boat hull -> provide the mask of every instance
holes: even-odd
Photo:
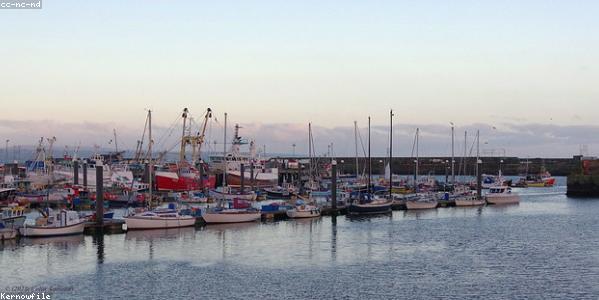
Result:
[[[189,216],[173,217],[172,218],[166,217],[155,217],[135,216],[125,217],[125,222],[127,226],[127,230],[159,229],[177,228],[184,227],[194,226],[196,221],[194,217]]]
[[[210,224],[229,223],[237,223],[252,222],[257,221],[261,219],[261,212],[251,213],[218,213],[208,212],[203,214],[202,213],[202,217],[206,223]]]
[[[33,226],[25,226],[19,229],[20,234],[25,237],[40,237],[59,236],[79,234],[83,233],[85,226],[84,221],[79,223],[67,226],[57,227]]]
[[[438,203],[438,201],[421,201],[407,200],[406,203],[406,208],[409,210],[429,209],[433,209],[437,207]]]
[[[320,217],[321,213],[320,209],[316,208],[315,209],[305,210],[299,210],[295,209],[287,210],[286,213],[289,218],[311,218]]]
[[[15,239],[17,235],[18,230],[9,228],[4,228],[6,229],[0,229],[0,240],[2,240]]]
[[[515,204],[519,203],[520,200],[518,195],[514,194],[510,195],[487,195],[486,198],[487,203],[492,204],[500,205],[503,204]]]
[[[471,206],[480,206],[485,204],[487,202],[483,199],[456,199],[455,202],[456,206],[462,207]]]
[[[379,204],[369,204],[371,203],[363,204],[351,204],[348,208],[348,212],[351,214],[382,214],[391,212],[391,207],[392,203],[390,201],[389,203]]]
[[[253,185],[256,187],[269,187],[276,186],[278,182],[278,175],[265,173],[257,173],[254,180]],[[232,171],[227,172],[227,184],[231,186],[241,186],[241,176],[240,172]],[[248,187],[252,185],[250,174],[246,172],[244,180],[244,185]]]
[[[156,189],[163,191],[169,191],[180,192],[194,190],[200,190],[202,187],[202,183],[198,177],[192,176],[181,176],[176,173],[172,172],[156,172],[155,178],[156,184]],[[209,178],[203,180],[203,186],[211,188],[215,185],[215,176],[210,176]]]

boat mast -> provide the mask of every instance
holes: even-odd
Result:
[[[149,180],[148,178],[149,184],[149,205],[151,208],[153,197],[152,193],[153,191],[153,183],[152,185],[153,173],[152,152],[152,143],[153,145],[152,137],[151,114],[151,110],[148,110],[148,136],[149,142],[148,146],[149,160]]]
[[[463,171],[462,175],[464,175],[465,176],[467,172],[466,164],[467,158],[467,131],[465,131],[464,134],[464,149],[463,166]]]
[[[186,145],[188,140],[185,133],[186,129],[186,122],[188,114],[188,109],[184,108],[182,115],[183,121],[182,134],[181,139],[181,143],[180,156],[179,161],[182,162],[185,160]]]
[[[367,189],[370,199],[371,189],[371,178],[372,174],[371,153],[371,118],[369,115],[368,120],[368,189]]]
[[[113,129],[114,139],[115,145],[115,149],[117,155],[118,153],[118,147],[117,136],[116,129]]]
[[[455,169],[454,171],[455,163],[455,158],[454,145],[455,145],[454,141],[454,137],[455,127],[453,122],[450,122],[451,124],[452,149],[451,168],[452,181],[452,185],[456,184],[455,183]]]
[[[313,168],[312,149],[312,140],[311,123],[308,124],[309,130],[308,134],[309,144],[309,189],[312,189],[313,183]]]
[[[419,172],[419,128],[417,128],[416,131],[416,156],[415,165],[416,163],[415,170],[414,181],[415,187],[415,191],[418,192],[418,181],[417,183]]]
[[[358,145],[357,126],[357,121],[354,121],[354,126],[355,152],[355,168],[356,178],[357,180],[359,176],[359,172],[358,153]]]
[[[476,174],[477,178],[480,171],[479,168],[479,159],[480,161],[479,154],[480,156],[479,149],[479,130],[477,130],[476,141],[477,141],[476,156]]]
[[[392,160],[393,154],[392,156],[393,139],[393,118],[394,114],[392,108],[390,111],[390,130],[389,151],[389,179],[389,199],[392,199],[392,186],[393,188],[392,175],[393,171],[392,170]]]
[[[223,176],[223,187],[227,186],[227,173],[228,165],[226,157],[227,149],[226,151],[227,131],[227,117],[228,115],[225,111],[224,118],[224,134],[223,153],[223,161],[224,165]]]

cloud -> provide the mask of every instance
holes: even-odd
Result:
[[[477,123],[456,127],[455,138],[455,151],[458,156],[464,154],[464,131],[468,131],[467,152],[474,151],[474,142],[476,131],[480,130],[481,153],[488,154],[527,157],[570,157],[578,153],[581,145],[587,145],[592,149],[599,149],[599,144],[595,138],[599,135],[599,126],[583,125],[562,125],[531,123],[513,123],[505,122],[498,124]],[[113,128],[117,130],[120,149],[134,149],[143,132],[143,128],[124,127],[112,122],[101,123],[95,122],[64,122],[52,120],[0,120],[0,141],[10,140],[10,145],[35,145],[40,137],[57,137],[56,150],[67,145],[71,147],[80,143],[82,147],[93,148],[95,143],[105,150],[112,150],[114,146],[108,143],[113,137]],[[295,144],[295,152],[300,155],[308,153],[308,124],[286,123],[241,123],[240,135],[256,142],[259,148],[265,145],[268,153],[291,153]],[[451,155],[451,130],[449,124],[403,124],[394,124],[394,136],[393,151],[395,156],[408,156],[413,154],[414,136],[416,128],[420,129],[419,151],[421,156]],[[312,128],[315,150],[317,154],[321,155],[331,151],[337,156],[353,156],[355,152],[355,138],[353,126],[326,127],[313,123]],[[180,124],[176,122],[169,127],[157,123],[153,128],[155,147],[157,151],[167,150],[178,151],[177,144],[181,134]],[[388,126],[372,126],[371,131],[372,155],[387,155],[389,136]],[[222,123],[211,122],[206,132],[206,143],[203,151],[222,151],[223,132]],[[359,155],[363,156],[367,149],[367,129],[360,122],[358,142]],[[234,124],[230,124],[227,139],[229,143],[233,135]]]

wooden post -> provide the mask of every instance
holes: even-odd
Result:
[[[240,165],[240,176],[241,194],[245,193],[244,192],[245,186],[245,166],[242,162]]]
[[[251,189],[253,192],[255,187],[254,174],[254,164],[252,161],[250,164],[250,179]]]
[[[336,160],[332,160],[332,166],[331,170],[332,174],[332,186],[331,190],[332,208],[334,211],[334,213],[336,213],[337,207],[337,164]]]
[[[204,188],[204,181],[203,176],[204,178],[203,171],[203,165],[201,162],[197,165],[198,167],[200,182],[200,188],[203,192]]]
[[[82,168],[83,176],[83,186],[86,187],[87,187],[88,184],[87,179],[88,179],[87,176],[87,164],[85,161],[83,164],[83,170]]]
[[[103,191],[103,166],[96,166],[96,222],[99,226],[103,224],[103,210],[104,206]]]
[[[482,174],[481,170],[482,164],[482,160],[479,159],[481,158],[477,158],[477,199],[482,199]]]
[[[78,185],[79,181],[78,182],[79,170],[79,165],[78,161],[74,161],[73,166],[74,175],[73,179],[73,183],[74,185]]]

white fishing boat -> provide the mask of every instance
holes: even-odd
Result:
[[[19,231],[22,236],[29,237],[40,237],[55,236],[77,234],[82,234],[85,227],[85,220],[81,219],[78,212],[67,210],[54,211],[50,210],[47,216],[37,217],[35,225],[29,225],[25,224]]]
[[[305,204],[303,200],[297,200],[296,203],[295,207],[286,211],[287,216],[290,218],[312,218],[319,217],[321,216],[321,212],[320,208],[314,205],[306,204]]]
[[[520,199],[518,194],[513,192],[511,188],[506,186],[495,186],[491,187],[486,195],[486,201],[490,204],[515,204],[519,203]]]
[[[186,227],[195,225],[196,217],[185,215],[180,215],[175,209],[157,209],[152,211],[147,211],[125,217],[125,222],[127,226],[127,230],[154,229],[161,229]]]
[[[472,192],[467,186],[460,185],[455,187],[453,192],[448,195],[449,200],[453,200],[456,206],[478,206],[483,205],[487,202],[483,199],[477,197],[477,194]]]
[[[261,212],[256,209],[245,209],[216,208],[212,209],[209,209],[202,213],[202,217],[206,223],[210,224],[227,223],[237,223],[250,222],[257,221],[261,219]]]
[[[485,204],[486,203],[485,199],[478,199],[476,195],[477,194],[465,194],[463,195],[459,195],[455,196],[455,205],[459,207],[472,206],[480,206]]]

